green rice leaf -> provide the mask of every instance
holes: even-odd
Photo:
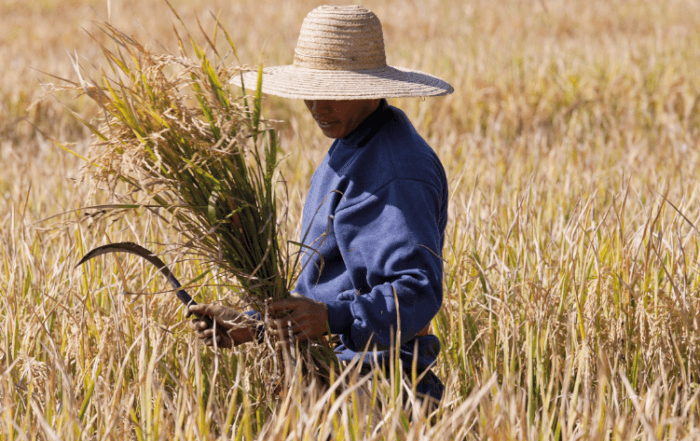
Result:
[[[103,125],[98,128],[81,119],[95,134],[90,158],[78,156],[99,169],[90,177],[96,188],[114,188],[115,177],[128,184],[126,191],[121,187],[115,192],[112,207],[161,206],[158,215],[169,222],[180,246],[203,259],[207,264],[219,269],[222,282],[227,286],[235,285],[247,303],[260,310],[267,299],[287,298],[295,272],[280,246],[274,179],[278,158],[277,134],[262,120],[262,64],[258,68],[257,88],[252,109],[232,104],[240,99],[224,87],[234,69],[217,69],[197,42],[187,33],[192,58],[188,57],[182,39],[175,33],[181,53],[178,57],[154,54],[134,40],[105,24],[103,29],[118,46],[116,50],[102,50],[112,70],[109,77],[103,70],[99,84],[87,95],[99,103]],[[321,359],[327,355],[317,349],[314,353]],[[75,85],[76,89],[86,83],[82,81]],[[62,145],[70,154],[78,155]],[[229,35],[223,31],[232,47]],[[207,38],[212,48],[215,42]],[[102,133],[105,126],[110,132]]]
[[[257,84],[257,88],[255,96],[254,105],[253,120],[252,118],[253,126],[253,133],[257,132],[259,124],[261,112],[262,102],[262,92],[263,70],[263,66],[261,62],[258,71]]]

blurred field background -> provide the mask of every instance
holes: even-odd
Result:
[[[407,114],[444,162],[452,193],[445,251],[445,302],[432,327],[444,346],[436,370],[446,383],[447,392],[434,421],[412,420],[391,398],[396,388],[380,381],[377,392],[386,397],[380,426],[345,396],[316,396],[313,391],[291,386],[284,400],[273,400],[257,347],[249,346],[218,355],[194,344],[173,295],[121,296],[121,291],[152,293],[166,289],[162,280],[135,258],[101,259],[84,268],[72,269],[84,251],[110,241],[131,240],[160,251],[158,244],[174,240],[165,223],[143,210],[108,219],[88,210],[36,223],[50,216],[106,201],[106,195],[75,184],[82,162],[54,146],[41,132],[86,153],[91,137],[68,109],[90,119],[98,113],[86,98],[63,93],[41,99],[47,83],[60,83],[43,72],[77,80],[70,55],[77,56],[87,78],[103,66],[99,48],[86,32],[107,43],[94,22],[107,21],[157,51],[177,52],[173,15],[162,0],[0,1],[0,439],[314,439],[329,429],[332,439],[678,439],[699,438],[700,307],[698,150],[700,71],[700,3],[691,1],[571,0],[514,1],[364,1],[382,20],[389,64],[425,70],[450,81],[456,92],[445,98],[391,100]],[[195,39],[200,39],[196,16],[208,33],[214,31],[213,13],[230,33],[243,64],[290,64],[302,18],[321,1],[211,1],[171,0]],[[311,175],[329,146],[300,101],[265,98],[263,116],[279,121],[289,212],[289,236],[298,235],[301,209]],[[194,290],[196,300],[233,302],[236,297],[220,288]],[[189,281],[199,273],[197,262],[179,262],[175,274]],[[236,66],[232,53],[224,62]]]

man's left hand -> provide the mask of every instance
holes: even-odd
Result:
[[[268,305],[271,316],[278,316],[286,311],[288,314],[272,321],[272,325],[268,331],[280,338],[286,340],[291,336],[298,341],[317,338],[326,334],[329,315],[327,306],[323,303],[293,293],[292,298],[280,300],[273,302]]]

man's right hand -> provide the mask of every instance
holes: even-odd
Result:
[[[188,306],[187,317],[196,314],[210,316],[215,325],[209,329],[207,322],[195,318],[189,322],[189,326],[193,331],[207,346],[214,347],[228,348],[252,341],[254,340],[255,330],[253,320],[246,315],[242,314],[231,308],[220,305],[212,304],[198,304]]]

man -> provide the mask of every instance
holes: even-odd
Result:
[[[440,349],[438,338],[429,334],[429,325],[442,303],[442,251],[447,215],[448,189],[444,170],[437,156],[415,130],[404,113],[388,104],[385,98],[445,95],[454,91],[448,83],[425,73],[387,66],[381,24],[373,13],[360,6],[333,7],[322,6],[309,13],[303,22],[292,65],[264,69],[263,93],[303,100],[325,136],[336,139],[313,176],[303,212],[302,239],[304,246],[303,267],[293,298],[270,303],[271,312],[287,310],[292,334],[299,340],[320,337],[329,331],[340,336],[341,343],[336,349],[339,359],[348,361],[359,356],[368,345],[371,351],[362,362],[368,366],[388,360],[390,347],[399,337],[400,357],[408,373],[414,362],[422,379],[416,387],[419,394],[440,400],[444,386],[431,370]],[[190,306],[190,311],[211,316],[223,332],[207,329],[203,321],[194,321],[190,325],[206,344],[229,347],[253,340],[255,330],[237,325],[239,313],[219,305]],[[255,84],[256,73],[243,76],[247,84]]]

